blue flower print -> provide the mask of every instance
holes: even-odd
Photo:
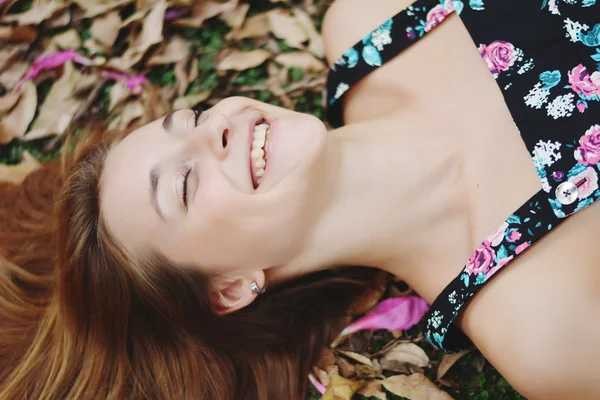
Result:
[[[596,24],[590,31],[586,32],[580,32],[579,37],[580,41],[589,47],[595,47],[600,46],[600,24]]]
[[[375,47],[371,45],[368,45],[363,48],[362,55],[363,58],[368,65],[375,66],[380,66],[382,65],[382,61],[379,53]]]
[[[541,73],[540,72],[539,78],[542,83],[543,83],[542,89],[545,90],[549,90],[554,87],[560,82],[561,78],[561,74],[559,70],[554,70],[552,71],[545,71]]]
[[[346,57],[347,61],[346,60],[346,65],[349,69],[355,67],[358,61],[358,53],[355,48],[350,48],[344,53],[344,57]]]
[[[483,0],[470,0],[469,2],[469,6],[474,10],[484,10],[485,8],[483,2]]]

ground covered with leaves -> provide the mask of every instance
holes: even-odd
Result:
[[[90,119],[103,120],[110,128],[125,129],[135,122],[144,122],[152,113],[193,106],[199,103],[213,104],[225,97],[239,94],[324,118],[324,86],[327,72],[320,29],[322,18],[332,0],[267,1],[163,0],[0,0],[0,179],[17,183],[42,163],[58,155],[67,133],[78,133]],[[446,357],[424,341],[418,325],[407,330],[394,329],[384,318],[383,323],[342,336],[326,350],[313,372],[310,398],[322,399],[517,399],[521,398],[478,352],[470,351]],[[391,304],[399,298],[414,298],[402,282],[388,281],[367,296],[354,309],[356,317],[381,318],[377,305]]]

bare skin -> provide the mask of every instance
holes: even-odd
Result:
[[[375,126],[391,135],[406,135],[407,146],[429,143],[426,159],[435,166],[419,163],[413,170],[421,177],[432,177],[432,194],[441,199],[442,220],[454,221],[447,224],[431,224],[429,229],[420,227],[412,245],[414,251],[386,268],[404,279],[429,302],[456,276],[479,243],[541,186],[530,158],[503,100],[502,95],[458,16],[453,15],[417,44],[368,76],[350,90],[343,106],[347,127]],[[600,206],[594,205],[570,218],[518,258],[475,296],[460,318],[459,324],[486,357],[519,392],[531,399],[600,399],[600,374],[594,366],[600,356],[600,346],[597,340],[600,330],[600,277],[598,236],[600,232]],[[328,61],[332,64],[347,49],[385,20],[410,4],[411,0],[379,0],[376,6],[357,0],[339,0],[328,10],[323,29]]]
[[[142,127],[114,147],[108,156],[100,185],[100,213],[112,233],[132,258],[142,256],[151,249],[177,264],[198,267],[212,278],[215,302],[224,314],[250,304],[257,297],[250,287],[253,281],[268,288],[284,280],[321,269],[347,265],[378,267],[401,277],[429,302],[457,275],[480,242],[529,197],[540,189],[540,182],[500,92],[459,18],[453,15],[428,36],[350,89],[345,104],[346,126],[330,132],[315,118],[244,98],[230,98],[220,102],[197,120],[190,109],[172,113],[166,130],[163,118]],[[600,355],[596,339],[600,330],[600,270],[597,265],[600,247],[595,245],[600,225],[600,207],[595,204],[568,219],[496,276],[473,299],[457,322],[489,360],[517,390],[530,399],[600,399],[600,377],[592,367]],[[359,0],[339,0],[329,9],[322,29],[330,63],[373,28],[409,4],[411,0],[378,0],[376,8]],[[252,128],[261,118],[270,123],[274,137],[263,182],[257,189],[252,186],[249,157]],[[153,171],[161,177],[153,191]]]

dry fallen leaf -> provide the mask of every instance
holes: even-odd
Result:
[[[109,98],[109,102],[108,111],[110,112],[117,106],[125,101],[132,93],[125,83],[121,82],[116,82],[112,87],[110,91]]]
[[[360,389],[364,382],[349,380],[337,375],[336,376],[332,376],[326,392],[320,400],[350,400],[359,388]]]
[[[368,398],[375,397],[381,400],[387,400],[387,395],[382,389],[382,385],[381,381],[377,380],[373,380],[367,382],[357,393]]]
[[[239,3],[236,8],[230,11],[222,13],[219,17],[222,20],[229,26],[234,29],[239,29],[243,24],[250,6],[248,3]]]
[[[225,35],[226,40],[237,40],[249,38],[258,38],[267,35],[270,31],[268,19],[268,13],[261,13],[247,18],[242,27],[238,29],[233,29]]]
[[[151,66],[176,63],[180,61],[188,59],[190,52],[189,43],[180,36],[174,35],[169,41],[162,51],[154,55],[148,60],[147,65]]]
[[[52,28],[52,29],[64,27],[70,23],[71,19],[71,12],[69,8],[67,8],[56,13],[50,18],[46,21],[45,26],[47,28]]]
[[[53,53],[57,51],[71,49],[75,50],[80,48],[82,44],[80,37],[78,33],[75,29],[70,29],[59,34],[53,37],[50,43],[46,49],[45,48],[44,54],[48,54]]]
[[[81,17],[87,18],[91,18],[105,13],[109,11],[120,7],[129,3],[133,2],[133,0],[106,0],[102,1],[96,0],[71,0],[84,10],[84,15]]]
[[[405,375],[398,375],[387,378],[382,381],[382,385],[389,391],[399,396],[404,397],[410,400],[452,400],[452,397],[440,389],[426,377],[420,373],[416,373],[409,376]]]
[[[293,12],[297,20],[300,25],[305,31],[309,39],[308,49],[311,53],[320,58],[323,58],[325,54],[324,49],[324,43],[321,35],[317,31],[313,22],[308,14],[304,11],[300,9],[295,8]]]
[[[205,101],[211,95],[213,88],[205,90],[196,93],[190,94],[186,96],[178,98],[174,101],[173,108],[176,109],[184,109],[191,108],[201,102]]]
[[[220,71],[233,70],[243,71],[249,68],[257,67],[271,57],[271,53],[265,50],[257,49],[245,52],[235,49],[224,58],[217,65],[216,69]]]
[[[341,351],[340,349],[339,353],[344,355],[349,358],[354,360],[365,365],[367,365],[373,367],[373,364],[371,360],[367,357],[357,353],[348,351]]]
[[[37,94],[35,86],[32,82],[26,82],[21,88],[19,95],[19,99],[10,112],[2,117],[0,121],[0,144],[9,143],[12,139],[23,137],[30,123],[34,117],[37,105]]]
[[[200,28],[205,21],[222,13],[234,10],[239,0],[230,0],[225,2],[221,2],[210,0],[194,1],[192,8],[190,17],[177,19],[173,21],[173,25],[191,28]]]
[[[343,357],[339,357],[336,361],[336,365],[338,366],[338,374],[346,378],[350,378],[356,376],[356,370],[355,365],[344,358]]]
[[[21,163],[14,165],[0,165],[0,182],[6,182],[18,185],[32,172],[40,168],[41,164],[28,152],[24,151],[21,157]],[[0,129],[0,137],[3,135],[2,131]]]
[[[149,48],[153,45],[161,42],[164,39],[162,33],[163,29],[164,17],[167,6],[166,1],[162,0],[155,4],[144,20],[142,30],[140,34],[136,39],[132,46],[128,48],[121,57],[110,59],[108,66],[124,71],[128,69],[139,62]]]
[[[5,88],[10,89],[14,88],[16,85],[29,69],[29,64],[25,62],[16,62],[8,68],[4,70],[0,73],[0,85],[4,86]]]
[[[0,22],[10,23],[11,22],[16,22],[20,25],[37,25],[49,18],[59,11],[60,11],[69,6],[69,3],[57,0],[53,0],[46,2],[35,2],[30,9],[22,13],[5,15],[4,17],[0,18]]]
[[[308,36],[306,32],[294,16],[292,16],[288,10],[279,9],[275,9],[267,13],[268,16],[269,26],[272,33],[277,37],[284,40],[289,47],[302,48],[302,43],[308,40]]]
[[[32,140],[53,135],[60,135],[65,132],[78,109],[81,100],[73,97],[76,87],[82,76],[69,60],[64,65],[64,71],[62,76],[52,86],[44,102],[40,107],[40,112],[30,132],[24,136],[24,140]]]
[[[15,105],[18,101],[21,96],[21,92],[11,91],[0,97],[0,116],[1,116],[9,112]]]
[[[328,386],[330,381],[330,377],[328,373],[320,368],[314,367],[313,370],[314,370],[314,374],[319,381],[324,387]]]
[[[312,72],[320,72],[326,68],[325,64],[316,58],[312,54],[302,51],[298,51],[296,52],[292,52],[280,54],[275,57],[275,61],[281,64],[286,67],[292,67],[299,68],[305,71]]]
[[[458,353],[450,354],[444,354],[437,371],[436,380],[440,380],[457,361],[465,355],[469,353],[472,349],[465,349]]]
[[[382,360],[391,360],[410,364],[421,367],[427,367],[429,364],[429,358],[423,349],[413,343],[399,343],[386,352]]]
[[[90,31],[96,40],[108,48],[112,47],[117,39],[122,21],[118,11],[111,11],[94,19],[90,29]]]
[[[0,26],[0,40],[4,40],[10,42],[18,42],[31,43],[35,41],[38,35],[36,29],[30,26],[17,26],[13,27],[9,26]]]
[[[19,55],[28,48],[28,44],[2,45],[0,48],[0,71],[2,71],[6,66],[11,64],[14,60]]]

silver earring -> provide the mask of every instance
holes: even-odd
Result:
[[[258,294],[263,294],[267,291],[266,290],[264,287],[262,288],[261,289],[255,281],[252,281],[251,287],[252,291]]]

